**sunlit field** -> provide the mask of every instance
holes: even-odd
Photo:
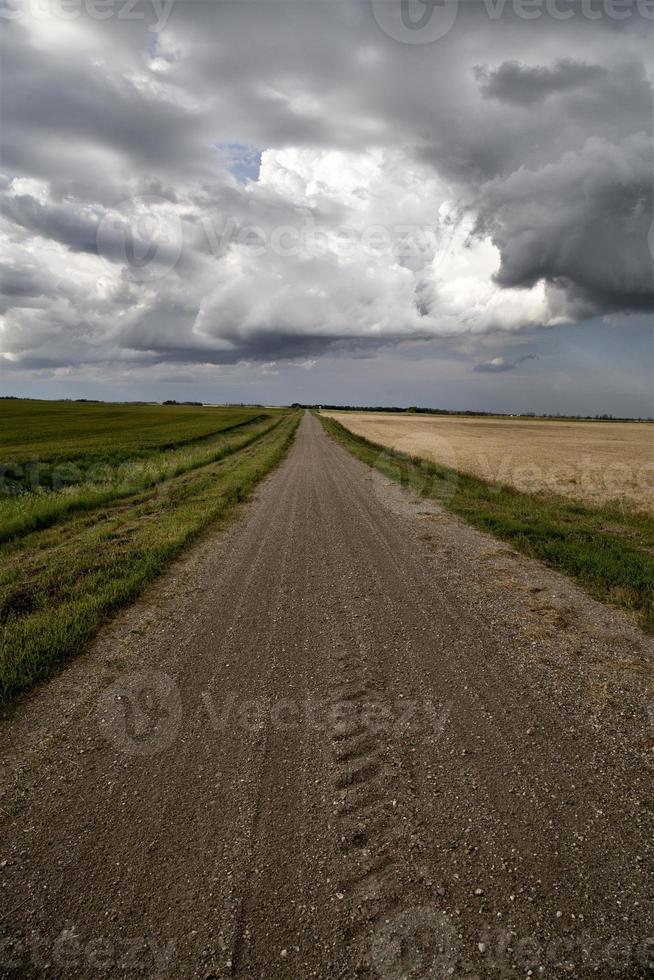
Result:
[[[593,504],[618,501],[629,509],[654,511],[654,423],[444,416],[362,412],[325,412],[358,435],[410,455],[416,455],[456,470],[527,492],[559,495]]]

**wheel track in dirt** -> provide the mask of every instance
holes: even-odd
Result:
[[[391,730],[395,721],[389,711],[391,699],[384,683],[371,665],[374,657],[348,602],[349,596],[340,577],[336,574],[332,580],[343,611],[341,629],[347,632],[347,641],[334,648],[331,657],[329,714],[331,739],[335,761],[334,786],[338,820],[336,831],[340,841],[345,865],[341,888],[350,908],[348,938],[356,944],[361,934],[383,915],[390,914],[398,907],[401,896],[404,863],[411,829],[409,816],[411,795],[393,753]],[[323,525],[331,527],[333,550],[346,555],[348,546],[338,527],[331,522],[322,506]]]

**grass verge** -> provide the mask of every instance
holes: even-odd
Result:
[[[488,482],[388,448],[356,435],[335,420],[318,416],[325,430],[345,448],[365,463],[420,494],[433,499],[474,526],[509,543],[518,550],[575,579],[596,597],[635,613],[644,630],[654,634],[654,520],[648,514],[625,512],[618,504],[593,507],[558,497],[528,494],[504,485]]]
[[[0,497],[0,544],[53,525],[73,514],[108,506],[117,501],[131,498],[165,481],[222,459],[250,445],[277,425],[279,418],[260,416],[223,430],[209,439],[203,438],[201,445],[186,445],[174,450],[150,453],[147,457],[125,461],[115,468],[104,464],[93,472],[87,467],[85,482],[76,483],[61,490],[38,493],[21,493]]]
[[[5,544],[0,551],[0,701],[7,702],[30,689],[88,643],[105,616],[136,597],[148,581],[155,577],[179,551],[209,525],[224,521],[240,501],[245,500],[259,480],[285,457],[300,419],[298,412],[285,416],[265,435],[228,457],[166,481],[154,491],[135,500],[125,501],[91,515],[79,514],[48,529]]]

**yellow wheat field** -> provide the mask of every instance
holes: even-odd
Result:
[[[485,480],[509,484],[523,491],[553,493],[596,504],[618,499],[628,508],[654,511],[654,423],[570,421],[449,416],[400,415],[392,413],[325,412],[356,433],[385,446],[435,461],[462,472],[473,474]]]

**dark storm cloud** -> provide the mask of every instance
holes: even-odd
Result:
[[[53,205],[41,203],[29,194],[20,194],[0,199],[0,214],[16,225],[34,234],[62,243],[73,251],[97,252],[97,232],[100,214],[87,212],[81,214],[68,204]]]
[[[495,280],[504,287],[529,288],[541,280],[548,284],[552,301],[563,314],[575,319],[615,311],[640,311],[654,308],[654,265],[647,239],[654,219],[654,157],[652,135],[652,84],[644,63],[621,60],[610,67],[561,59],[550,67],[504,62],[495,69],[475,70],[482,95],[525,108],[538,101],[538,113],[530,113],[519,133],[512,136],[510,154],[524,153],[522,166],[515,157],[499,166],[499,172],[482,184],[476,203],[479,233],[490,235],[500,252],[501,263]],[[556,93],[556,101],[549,102],[546,97]]]
[[[605,311],[654,309],[654,261],[648,247],[648,234],[654,219],[654,160],[651,137],[643,132],[626,139],[619,148],[598,138],[590,138],[580,150],[567,152],[560,160],[535,171],[518,171],[505,181],[489,183],[480,202],[480,228],[491,235],[501,254],[501,265],[495,279],[504,287],[530,287],[541,279],[553,284],[568,296],[571,303],[582,301],[589,306],[588,314]]]
[[[43,295],[46,289],[53,284],[43,277],[33,268],[18,268],[2,263],[0,267],[0,292],[6,297],[37,297]]]
[[[571,60],[561,60],[552,67],[544,66],[529,67],[516,61],[505,62],[496,69],[491,69],[486,66],[476,68],[474,72],[484,97],[518,105],[529,106],[541,101],[551,94],[564,92],[594,84],[608,73],[605,68]]]

